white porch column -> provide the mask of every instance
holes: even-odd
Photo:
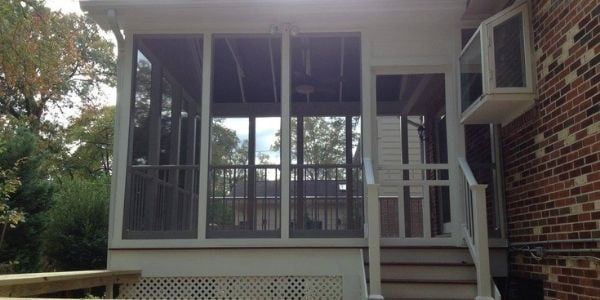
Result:
[[[465,221],[464,210],[464,193],[469,191],[464,191],[461,181],[462,173],[458,165],[458,157],[465,157],[464,125],[460,123],[460,89],[458,88],[460,75],[459,61],[458,60],[461,49],[461,35],[460,24],[453,27],[452,33],[454,43],[450,54],[452,59],[451,69],[445,73],[446,114],[449,175],[450,184],[449,188],[450,192],[450,208],[452,228],[452,236],[457,246],[464,245],[462,231],[462,225]]]
[[[113,150],[113,175],[111,179],[111,197],[109,215],[109,227],[108,248],[111,248],[115,240],[121,240],[123,228],[123,216],[127,174],[127,170],[129,147],[129,132],[132,91],[133,50],[135,51],[132,37],[129,34],[125,39],[124,45],[119,48],[117,62],[117,94],[115,127]]]
[[[377,134],[374,124],[376,121],[376,108],[375,97],[372,97],[372,86],[373,80],[370,63],[370,43],[366,35],[363,31],[361,34],[361,85],[362,135],[361,133],[363,157],[365,168],[363,178],[366,178],[364,191],[368,194],[364,197],[366,216],[365,229],[365,236],[368,240],[369,274],[370,278],[368,296],[369,299],[383,299],[381,292],[380,248],[380,230],[378,185],[367,181],[374,180],[375,176],[374,167],[372,157],[374,150]]]
[[[372,83],[373,81],[370,63],[370,43],[366,33],[361,31],[361,81],[362,89],[361,87],[362,132],[361,136],[362,144],[363,157],[367,157],[373,159],[373,154],[375,146],[374,139],[376,140],[377,134],[375,126],[376,118],[376,100],[372,91]]]
[[[201,132],[200,155],[200,166],[198,208],[198,239],[206,239],[208,188],[209,153],[210,137],[210,109],[212,62],[212,35],[206,32],[203,36],[202,81],[201,110]]]
[[[290,207],[290,158],[291,145],[290,128],[291,106],[291,100],[290,89],[291,81],[290,66],[291,62],[290,49],[290,28],[284,28],[282,35],[281,62],[281,146],[281,234],[281,239],[289,239]]]
[[[471,187],[473,195],[472,199],[473,213],[473,238],[475,242],[474,248],[475,246],[476,257],[474,257],[476,266],[477,286],[477,295],[476,300],[492,300],[492,280],[490,271],[489,250],[487,219],[486,192],[487,185],[479,184]]]

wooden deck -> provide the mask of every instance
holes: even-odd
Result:
[[[141,274],[141,271],[121,271],[99,270],[92,270],[90,271],[52,272],[44,273],[32,273],[20,274],[0,275],[0,297],[21,297],[41,295],[63,291],[76,290],[101,286],[105,286],[107,290],[105,298],[113,298],[113,286],[119,284],[137,282]]]

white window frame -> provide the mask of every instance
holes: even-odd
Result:
[[[530,19],[528,6],[526,2],[524,2],[515,7],[511,7],[501,12],[486,20],[484,25],[487,32],[487,40],[490,42],[486,56],[489,62],[489,81],[490,93],[533,93],[533,83],[532,53]],[[523,25],[522,23],[524,55],[525,87],[497,87],[496,82],[495,52],[494,35],[494,28],[521,13]]]
[[[489,101],[505,101],[532,102],[535,96],[535,74],[533,66],[532,35],[530,12],[531,10],[528,2],[524,0],[520,0],[513,5],[505,9],[482,22],[465,45],[459,55],[459,61],[479,35],[480,42],[482,81],[482,94],[467,107],[463,107],[462,99],[459,99],[462,113],[461,123],[468,119],[479,109]],[[496,70],[494,52],[494,42],[493,29],[504,22],[518,14],[522,14],[522,22],[524,55],[525,75],[525,87],[496,87]],[[521,113],[520,108],[515,108],[515,113],[509,115],[504,118],[503,123],[513,119]]]

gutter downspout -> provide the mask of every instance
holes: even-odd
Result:
[[[114,222],[116,215],[116,203],[117,191],[116,187],[118,178],[117,173],[118,169],[115,167],[119,165],[118,159],[119,155],[115,155],[119,152],[119,132],[120,124],[118,115],[119,111],[116,111],[114,123],[115,131],[113,137],[113,152],[112,171],[110,193],[109,212],[108,245],[108,249],[112,248],[112,244],[114,236]],[[115,9],[109,9],[106,13],[107,19],[114,35],[117,41],[117,47],[118,51],[117,56],[117,102],[122,101],[123,96],[120,87],[121,81],[119,77],[123,77],[121,73],[125,68],[124,64],[125,52],[125,40],[117,21],[117,15]],[[110,251],[107,250],[107,269],[109,269],[110,255]]]

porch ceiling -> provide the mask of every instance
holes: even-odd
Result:
[[[202,75],[200,58],[202,55],[201,50],[202,39],[190,37],[155,38],[146,37],[139,40],[151,53],[161,63],[192,98],[199,99],[201,94],[201,86],[200,84]],[[198,65],[194,65],[194,60],[190,59],[193,57],[198,57]]]
[[[409,74],[407,75],[381,75],[377,77],[377,103],[379,115],[427,115],[434,114],[444,108],[445,102],[445,87],[444,74]]]
[[[463,17],[464,20],[481,20],[486,18],[501,10],[515,0],[469,0],[465,11]]]

